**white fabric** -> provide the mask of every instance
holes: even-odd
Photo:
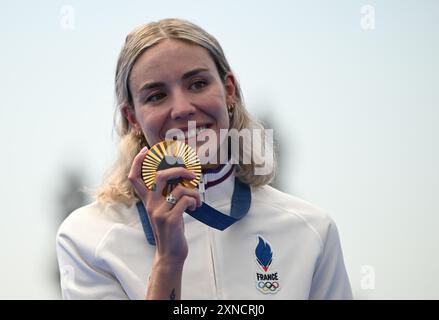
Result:
[[[345,268],[337,229],[333,220],[320,209],[302,200],[283,193],[269,186],[252,189],[252,202],[248,215],[224,231],[217,231],[184,214],[185,232],[189,246],[189,254],[184,266],[182,284],[182,299],[351,299],[352,295],[348,277]],[[122,204],[102,204],[94,202],[73,212],[61,225],[58,232],[56,242],[63,299],[145,299],[155,247],[147,243],[135,204],[129,208]],[[277,272],[279,288],[273,293],[263,293],[257,288],[256,273],[264,273],[255,256],[259,236],[270,245],[273,257],[268,273]],[[234,180],[233,174],[223,182],[206,190],[205,202],[225,213],[229,212]],[[218,178],[228,170],[227,165],[220,173],[206,175],[208,181]]]

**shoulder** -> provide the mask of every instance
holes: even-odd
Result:
[[[288,219],[292,217],[306,228],[313,232],[318,237],[321,244],[323,245],[330,229],[335,227],[335,223],[328,213],[323,209],[316,205],[295,196],[285,193],[270,186],[266,185],[261,187],[252,189],[252,202],[257,206],[262,206],[269,210],[270,214],[276,215],[282,219]]]
[[[97,248],[114,229],[121,225],[127,225],[139,223],[137,218],[133,213],[133,206],[129,207],[123,204],[107,204],[95,202],[77,209],[70,214],[62,223],[59,228],[56,237],[57,247],[67,247],[80,251],[85,255],[95,256]]]
[[[114,231],[124,226],[134,223],[134,208],[118,204],[103,204],[94,202],[72,212],[59,227],[56,238],[56,249],[60,275],[62,294],[64,299],[126,299],[127,295],[115,277],[111,266],[101,253]]]

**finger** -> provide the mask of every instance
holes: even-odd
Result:
[[[178,185],[170,194],[166,196],[165,200],[168,211],[172,209],[179,200],[181,198],[184,196],[189,196],[195,199],[195,206],[190,210],[194,210],[198,207],[202,205],[200,195],[197,189],[195,189],[184,187],[180,185]],[[174,199],[173,203],[169,200],[171,200]]]
[[[187,208],[192,211],[196,209],[199,203],[201,206],[200,196],[197,190],[189,189],[185,187],[178,186],[182,188],[176,188],[174,196],[174,191],[171,193],[174,197],[176,201],[174,204],[168,202],[162,198],[162,203],[154,210],[147,210],[150,220],[153,225],[162,226],[169,218],[171,216],[175,215],[179,212],[180,216]]]
[[[174,167],[168,169],[157,171],[154,182],[156,185],[156,190],[159,192],[153,192],[151,196],[153,201],[157,201],[162,198],[162,191],[166,186],[169,180],[179,178],[187,179],[190,180],[195,178],[196,176],[194,173],[182,167]]]
[[[147,189],[145,184],[141,176],[141,169],[143,161],[146,155],[148,150],[145,146],[136,156],[133,161],[128,177],[134,188],[140,198],[144,198],[147,192]]]
[[[185,187],[181,185],[177,185],[171,192],[173,196],[177,199],[177,201],[184,195],[190,196],[194,198],[196,201],[196,205],[197,207],[202,205],[202,203],[200,195],[198,189]]]
[[[193,197],[187,195],[183,195],[177,202],[173,208],[171,209],[170,214],[172,216],[177,215],[181,215],[184,211],[188,210],[188,209],[192,211],[196,209],[197,205],[197,200]]]

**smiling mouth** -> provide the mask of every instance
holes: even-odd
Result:
[[[184,138],[186,141],[195,137],[207,129],[209,129],[211,125],[207,124],[206,125],[202,125],[198,126],[195,128],[177,128],[168,130],[165,135],[165,138],[173,138],[174,140],[183,138],[182,133],[184,134]]]

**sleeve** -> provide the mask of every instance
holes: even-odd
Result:
[[[345,300],[353,299],[349,279],[345,267],[340,241],[337,228],[331,218],[322,253],[317,262],[312,282],[309,299],[322,300]]]
[[[113,299],[128,299],[127,295],[115,277],[98,266],[94,258],[94,251],[91,247],[90,250],[79,241],[75,241],[67,233],[62,231],[62,225],[56,237],[56,248],[59,267],[62,295],[63,299],[84,300]]]

